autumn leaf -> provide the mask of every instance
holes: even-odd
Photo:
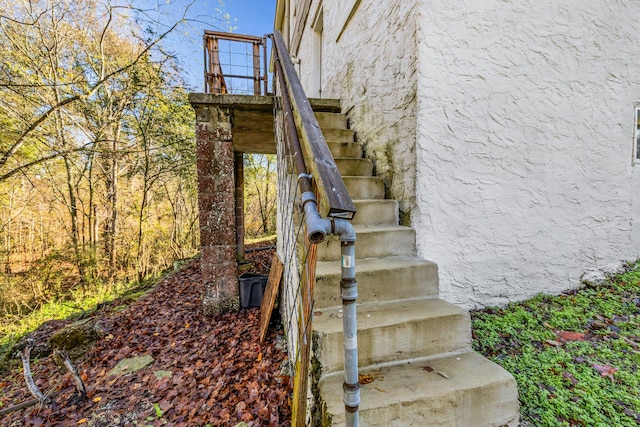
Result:
[[[358,376],[358,380],[359,384],[365,385],[373,382],[376,379],[372,376],[374,375],[366,374],[359,374]]]
[[[584,333],[565,331],[559,330],[561,331],[556,331],[556,336],[558,341],[562,343],[566,342],[575,341],[584,341],[585,337]]]
[[[614,379],[613,375],[619,370],[617,368],[607,365],[601,365],[593,363],[592,366],[595,369],[600,373],[601,377],[607,377],[613,380]]]

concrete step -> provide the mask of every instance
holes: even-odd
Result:
[[[356,210],[356,214],[352,222],[353,225],[366,225],[370,226],[381,225],[398,225],[399,221],[398,204],[396,200],[381,199],[358,199],[353,200]]]
[[[309,98],[309,102],[314,112],[326,112],[341,113],[341,103],[340,99],[324,98]]]
[[[355,228],[357,239],[355,248],[356,252],[356,259],[381,257],[392,256],[408,256],[415,255],[415,232],[411,227],[385,225],[375,226],[368,226],[356,225]],[[339,236],[329,235],[325,241],[319,244],[317,253],[318,261],[331,261],[341,259]]]
[[[384,199],[385,193],[383,179],[380,177],[365,176],[367,177],[357,176],[342,176],[349,193],[353,199]]]
[[[315,112],[315,116],[321,128],[347,129],[347,120],[344,114],[337,113],[319,112]]]
[[[363,149],[361,143],[353,142],[326,142],[334,158],[338,157],[347,158],[355,158],[360,159],[363,155]]]
[[[435,263],[411,256],[396,256],[398,257],[374,258],[359,259],[356,266],[356,277],[358,284],[358,304],[372,302],[394,300],[400,295],[404,298],[418,298],[438,295],[438,271]],[[319,309],[341,305],[340,291],[341,265],[339,261],[317,262],[316,275],[316,282],[314,298],[314,308]]]
[[[354,130],[348,129],[342,129],[322,128],[322,132],[326,141],[335,142],[355,142],[355,134]]]
[[[361,402],[359,409],[360,425],[371,427],[480,427],[517,426],[519,422],[517,386],[512,376],[501,367],[474,352],[419,359],[393,365],[374,367],[360,371],[364,374],[371,374],[375,381],[360,386]],[[342,386],[343,378],[340,372],[322,378],[319,383],[321,398],[325,404],[323,425],[343,426],[345,422]]]
[[[371,159],[357,158],[344,158],[336,157],[334,159],[338,168],[338,169],[342,176],[373,176],[373,164]]]
[[[438,298],[419,298],[382,302],[358,304],[357,309],[358,339],[358,366],[365,366],[450,352],[471,350],[470,318],[467,311]],[[314,355],[321,364],[324,374],[344,369],[342,306],[314,310],[313,326],[314,336]]]

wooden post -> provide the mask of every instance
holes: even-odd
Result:
[[[258,41],[254,41],[253,46],[253,58],[254,80],[254,95],[258,96],[261,95],[260,78],[260,44]]]
[[[239,263],[243,263],[245,259],[244,242],[245,227],[244,224],[244,177],[243,156],[243,152],[235,152],[234,157],[235,192],[235,209],[236,231],[237,258]]]
[[[211,39],[211,56],[210,73],[212,73],[213,83],[213,87],[210,93],[218,94],[222,94],[222,72],[220,64],[219,55],[219,43],[218,38],[215,37]]]

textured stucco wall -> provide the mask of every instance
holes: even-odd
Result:
[[[347,11],[341,9],[339,5],[353,2],[324,2],[323,14],[324,22],[322,60],[322,98],[341,98],[343,112],[347,114],[351,127],[356,131],[357,139],[365,144],[365,155],[375,160],[376,175],[384,177],[388,196],[398,200],[406,224],[415,205],[415,162],[416,48],[415,25],[416,3],[399,0],[362,0],[340,38],[336,41]],[[312,87],[313,20],[321,2],[313,1],[307,23],[298,54],[300,76],[305,90],[310,91]]]
[[[555,0],[475,1],[460,4],[443,0],[423,1],[418,8],[417,194],[418,214],[414,216],[420,255],[439,263],[442,297],[468,307],[502,303],[544,292],[557,292],[578,285],[582,275],[605,271],[640,256],[638,229],[639,166],[632,166],[633,108],[640,98],[640,1],[622,0],[616,2]]]

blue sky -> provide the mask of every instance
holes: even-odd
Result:
[[[181,27],[179,31],[169,37],[166,44],[167,48],[175,53],[185,70],[185,79],[193,91],[203,92],[203,55],[202,36],[205,29],[220,31],[230,31],[235,33],[261,36],[272,32],[275,12],[275,6],[276,0],[174,0],[166,4],[158,0],[141,0],[154,3],[168,15],[166,19],[179,18],[182,14],[186,5],[192,3],[187,13],[190,21]],[[224,17],[223,12],[228,13],[228,19]]]
[[[257,35],[263,35],[272,32],[275,12],[275,0],[228,0],[224,3],[231,18],[232,24],[238,28],[232,32],[244,34]]]

